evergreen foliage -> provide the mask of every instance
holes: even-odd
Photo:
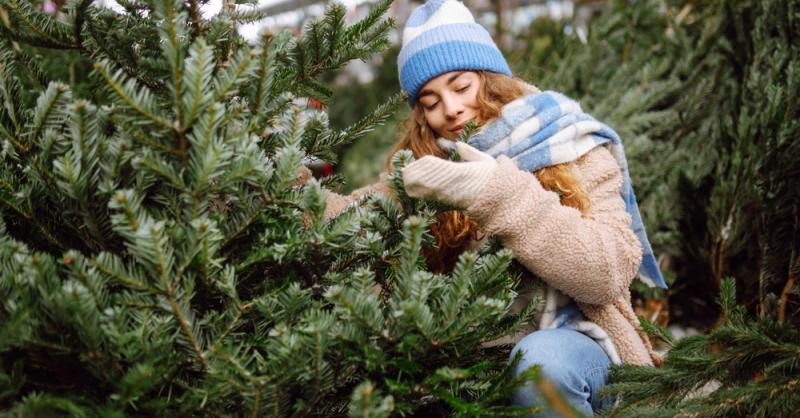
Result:
[[[263,10],[242,10],[227,2],[220,14],[204,20],[196,0],[120,1],[123,14],[82,1],[68,2],[60,16],[46,15],[28,0],[0,0],[0,80],[2,156],[0,175],[0,407],[8,416],[375,416],[424,414],[472,416],[507,416],[527,413],[507,405],[508,392],[521,380],[509,378],[506,367],[508,347],[485,344],[511,332],[530,319],[530,312],[508,314],[517,280],[509,252],[490,246],[463,255],[451,275],[427,273],[420,251],[433,240],[425,231],[435,212],[404,195],[398,170],[391,175],[398,200],[372,195],[329,220],[323,218],[326,191],[316,179],[299,186],[298,170],[305,155],[332,160],[337,146],[362,136],[386,119],[403,97],[398,94],[357,122],[341,130],[329,127],[327,114],[302,107],[304,97],[329,102],[331,93],[320,77],[353,59],[365,59],[384,47],[391,20],[383,17],[391,1],[379,1],[367,17],[349,26],[344,23],[344,6],[334,3],[296,39],[288,32],[265,34],[252,46],[237,35],[237,25],[262,18]],[[93,69],[87,77],[63,79],[64,72],[40,65],[38,50],[54,61],[65,50]],[[395,159],[396,170],[411,160],[404,152]]]
[[[397,140],[402,129],[399,126],[409,113],[408,105],[399,108],[385,124],[366,135],[358,141],[343,145],[338,151],[340,163],[336,171],[344,178],[343,190],[348,191],[373,183],[386,171],[386,163],[388,151]],[[331,126],[346,126],[399,91],[398,75],[396,62],[399,51],[399,44],[387,49],[380,57],[376,69],[377,73],[371,82],[364,84],[353,81],[339,86],[335,90],[333,103],[330,108]]]
[[[608,392],[620,397],[621,401],[607,416],[620,417],[771,417],[789,416],[800,407],[800,378],[800,333],[795,326],[768,317],[755,319],[748,318],[744,307],[735,303],[735,282],[731,277],[722,281],[722,290],[719,302],[724,316],[718,327],[707,335],[688,337],[678,341],[668,352],[665,363],[661,368],[623,366],[614,370],[611,379],[617,383],[607,387]]]

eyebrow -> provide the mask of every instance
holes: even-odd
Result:
[[[465,73],[465,71],[460,71],[448,77],[447,83],[448,85],[461,75]],[[418,96],[418,100],[419,99],[427,95],[435,94],[432,90],[428,89],[424,89],[426,90],[422,90]]]

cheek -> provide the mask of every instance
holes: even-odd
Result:
[[[476,109],[480,106],[479,105],[477,97],[478,93],[477,89],[476,88],[468,101],[469,105],[467,105],[471,108]]]
[[[442,121],[440,120],[442,119],[440,115],[434,110],[432,111],[426,111],[424,115],[425,115],[426,123],[427,121],[428,125],[435,129],[438,129],[439,125],[441,125]]]

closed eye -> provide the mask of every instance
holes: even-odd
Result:
[[[438,101],[426,106],[424,106],[426,110],[431,110],[438,105],[439,101]]]

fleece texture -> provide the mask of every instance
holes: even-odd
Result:
[[[638,239],[630,227],[631,219],[620,193],[623,185],[622,173],[615,159],[604,146],[595,148],[576,161],[567,163],[589,197],[590,209],[583,215],[577,209],[561,205],[558,194],[544,189],[535,176],[518,168],[512,160],[503,156],[498,159],[497,167],[484,186],[480,195],[466,210],[467,214],[480,225],[484,233],[497,236],[506,248],[512,250],[514,257],[530,271],[549,285],[574,300],[585,317],[599,326],[608,334],[623,364],[652,365],[660,360],[640,326],[631,305],[629,287],[641,263],[642,250]],[[391,193],[385,181],[358,190],[347,197],[329,193],[326,217],[334,216],[357,199],[371,192]]]
[[[621,193],[626,209],[633,219],[630,228],[636,233],[644,252],[638,271],[641,280],[650,286],[667,287],[648,239],[641,217],[629,173],[622,141],[615,131],[582,111],[579,103],[555,91],[531,93],[504,105],[500,117],[487,124],[475,135],[470,138],[470,144],[494,157],[504,155],[512,159],[519,168],[528,172],[534,172],[542,168],[576,160],[598,146],[605,146],[615,158],[622,172],[623,184]]]

